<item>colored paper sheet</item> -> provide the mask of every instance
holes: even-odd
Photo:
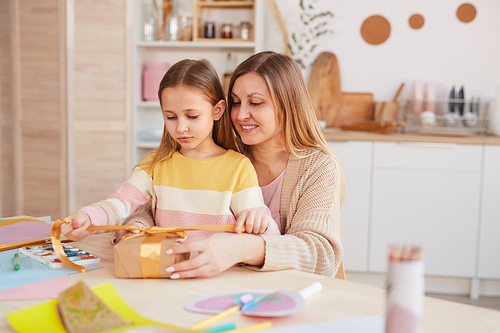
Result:
[[[68,288],[68,275],[65,275],[57,277],[16,287],[2,290],[0,290],[0,301],[23,300],[50,299],[58,297],[59,293]]]
[[[27,221],[23,221],[11,224],[6,224],[8,220],[2,222],[6,225],[0,225],[0,245],[9,245],[27,242],[46,238],[50,238],[51,232],[51,224],[37,222]]]
[[[67,333],[58,315],[56,306],[59,300],[55,299],[50,301],[18,311],[7,314],[6,317],[9,323],[14,330],[19,333],[29,333],[39,331],[39,327],[43,327],[45,332],[58,333]],[[107,283],[91,288],[91,289],[103,302],[119,315],[124,318],[133,323],[131,327],[114,329],[106,332],[123,332],[133,327],[150,326],[160,326],[173,331],[186,331],[186,330],[176,326],[156,322],[143,317],[126,304],[113,287],[111,283]]]
[[[0,252],[0,265],[1,269],[0,276],[0,290],[8,289],[49,279],[65,275],[80,273],[77,271],[66,267],[60,268],[52,268],[23,255],[20,255],[20,261],[21,269],[16,271],[14,269],[14,264],[13,260],[14,254],[19,252],[19,249],[14,249]],[[90,265],[87,270],[97,269],[102,266]]]

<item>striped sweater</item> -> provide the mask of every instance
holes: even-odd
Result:
[[[149,167],[153,154],[149,154],[135,167],[129,180],[125,182],[107,199],[81,209],[88,214],[93,225],[118,225],[138,208],[151,200],[155,224],[162,227],[225,224],[235,223],[237,217],[243,212],[251,210],[259,211],[271,217],[271,213],[265,205],[254,168],[248,158],[229,149],[226,153],[217,157],[205,159],[194,159],[186,157],[177,152],[167,159]],[[272,218],[271,222],[265,234],[279,234],[279,228]],[[188,231],[189,237],[208,235],[213,231]]]

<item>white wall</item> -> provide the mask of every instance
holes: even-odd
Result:
[[[500,1],[496,0],[356,0],[303,0],[315,5],[315,11],[329,10],[335,14],[330,24],[335,33],[319,38],[320,45],[311,56],[313,60],[319,52],[327,51],[335,53],[339,62],[342,91],[357,92],[373,92],[375,100],[392,99],[401,82],[406,84],[401,97],[410,97],[414,80],[418,79],[424,83],[429,80],[434,82],[438,98],[448,87],[464,85],[467,99],[472,94],[481,96],[482,100],[489,100],[500,92]],[[360,33],[361,25],[365,19],[373,15],[382,15],[391,23],[391,35],[383,44],[373,46],[365,42]],[[299,0],[276,0],[290,32],[299,25]],[[271,14],[267,12],[265,48],[283,51],[280,33]],[[471,23],[461,23],[456,16],[456,10],[462,4],[468,2],[476,7],[477,13],[476,17]],[[407,20],[415,13],[421,14],[425,20],[424,26],[418,30],[411,29]],[[304,74],[307,80],[310,71],[305,69]]]

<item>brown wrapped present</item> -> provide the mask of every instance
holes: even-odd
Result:
[[[165,269],[175,263],[189,259],[189,254],[180,254],[166,255],[166,251],[175,244],[177,239],[182,238],[177,235],[169,234],[160,234],[158,235],[140,235],[136,237],[129,237],[119,242],[114,248],[115,277],[120,278],[168,278],[172,273],[166,272]]]

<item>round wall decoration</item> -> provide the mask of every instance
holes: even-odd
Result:
[[[365,19],[361,27],[361,34],[364,40],[368,43],[373,45],[377,45],[382,43],[386,41],[390,34],[391,28],[390,24],[387,19],[382,16],[378,15],[374,15]]]
[[[464,3],[458,7],[456,14],[458,19],[462,22],[464,23],[468,23],[474,20],[476,16],[476,10],[475,6],[469,3]]]
[[[410,27],[416,30],[421,28],[424,24],[425,21],[423,16],[419,14],[415,14],[410,17],[409,22]]]

